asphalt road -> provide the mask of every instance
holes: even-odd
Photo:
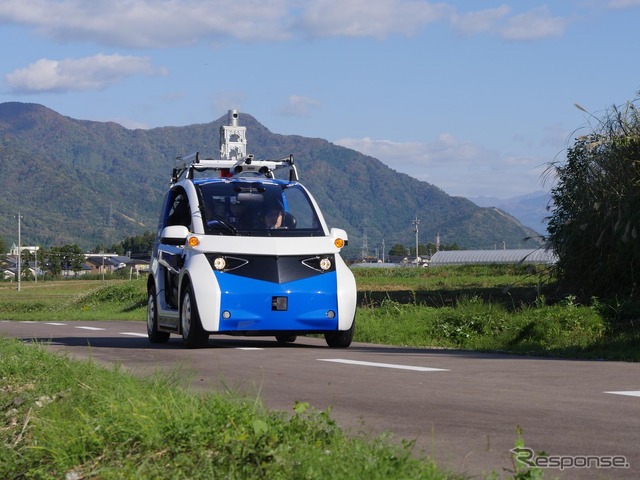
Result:
[[[501,475],[513,467],[509,450],[514,447],[517,427],[522,427],[525,447],[548,454],[545,478],[640,478],[640,364],[598,361],[577,361],[427,349],[391,347],[357,343],[344,350],[329,349],[322,339],[300,338],[294,345],[280,346],[271,338],[211,337],[207,348],[196,350],[184,349],[178,336],[165,345],[152,345],[147,342],[145,324],[138,322],[11,322],[1,321],[0,335],[48,342],[50,350],[64,350],[74,357],[87,358],[106,364],[118,363],[135,373],[143,374],[159,370],[187,369],[192,375],[192,387],[199,389],[230,389],[254,397],[259,396],[269,408],[292,412],[295,401],[308,402],[319,411],[330,408],[332,417],[345,429],[353,433],[377,434],[391,432],[396,440],[415,440],[415,453],[432,456],[441,467],[475,476],[494,471]]]

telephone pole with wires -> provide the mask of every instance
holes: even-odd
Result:
[[[22,216],[19,210],[17,217],[18,221],[18,242],[17,271],[17,290],[21,292],[21,222]]]
[[[420,220],[418,220],[417,216],[417,214],[415,218],[412,222],[412,223],[414,227],[415,236],[416,248],[416,267],[420,266],[419,265],[419,257],[418,253],[419,239],[419,226]]]

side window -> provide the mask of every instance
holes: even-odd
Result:
[[[185,192],[183,190],[179,190],[174,193],[173,201],[171,202],[167,218],[166,226],[182,225],[188,227],[191,225],[191,213],[188,199]]]
[[[296,221],[297,229],[315,229],[319,228],[319,222],[310,202],[302,190],[295,188],[290,188],[284,191],[287,206],[287,210],[295,217]]]

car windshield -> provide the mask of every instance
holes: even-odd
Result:
[[[300,185],[276,182],[235,180],[223,181],[215,181],[198,183],[206,233],[212,235],[292,236],[319,236],[324,234],[317,215],[307,194]]]

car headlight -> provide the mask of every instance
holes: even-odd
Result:
[[[322,271],[327,271],[331,268],[332,264],[330,259],[326,257],[324,257],[320,259],[319,266]]]
[[[222,257],[215,257],[213,261],[213,267],[217,270],[223,270],[226,266],[226,260]]]
[[[205,255],[211,266],[215,271],[226,272],[234,270],[242,267],[248,263],[248,260],[240,258],[230,256],[219,253],[206,253]]]
[[[323,273],[335,270],[334,258],[331,254],[327,256],[319,256],[308,258],[301,261],[306,266],[312,269]]]

